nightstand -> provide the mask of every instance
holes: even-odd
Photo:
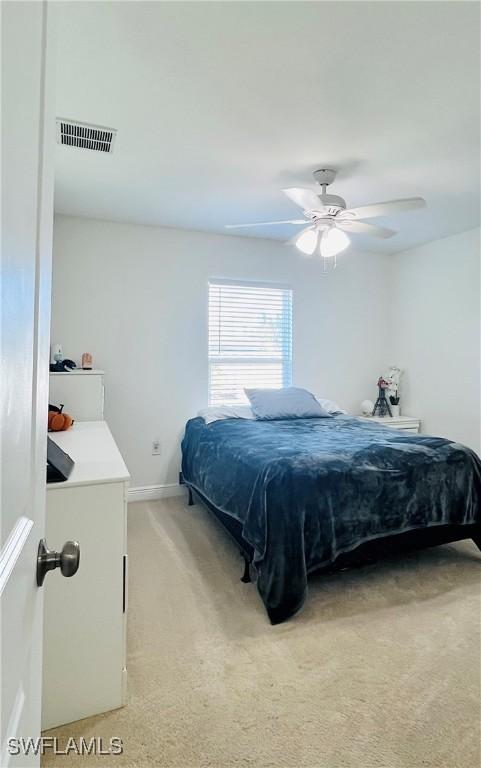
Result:
[[[420,430],[421,423],[419,418],[408,416],[383,417],[377,416],[360,416],[361,420],[376,422],[392,428],[394,429],[401,430],[405,433],[418,434]]]

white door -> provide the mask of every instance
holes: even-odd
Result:
[[[1,658],[1,767],[39,765],[39,755],[24,756],[10,739],[39,737],[40,729],[43,591],[36,586],[37,546],[44,533],[46,428],[47,421],[50,302],[51,238],[53,219],[53,193],[54,95],[52,72],[54,52],[51,47],[50,7],[44,2],[2,2],[2,189],[1,340],[0,354],[1,420],[0,628]]]

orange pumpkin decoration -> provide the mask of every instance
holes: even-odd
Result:
[[[63,412],[64,405],[62,403],[58,411],[49,411],[48,416],[48,431],[62,431],[66,430],[70,428],[74,422],[74,419],[68,414]]]

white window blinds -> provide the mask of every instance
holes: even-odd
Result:
[[[275,388],[291,385],[292,357],[292,291],[288,288],[264,284],[212,280],[209,284],[209,405],[246,403],[244,387]]]

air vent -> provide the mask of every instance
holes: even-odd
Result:
[[[65,119],[57,118],[57,143],[73,147],[107,153],[112,153],[117,130],[102,126],[92,125]]]

